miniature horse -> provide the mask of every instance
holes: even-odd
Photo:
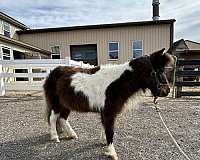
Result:
[[[141,90],[149,89],[154,97],[163,97],[168,95],[170,91],[169,85],[164,72],[164,68],[169,62],[173,62],[172,56],[167,53],[163,53],[164,49],[155,52],[148,56],[144,56],[136,59],[133,59],[129,62],[118,65],[107,65],[91,69],[76,69],[72,67],[58,67],[51,72],[44,85],[44,90],[46,98],[49,124],[50,126],[50,131],[51,139],[58,143],[59,140],[56,128],[57,119],[63,129],[65,137],[78,139],[76,134],[71,127],[68,121],[68,117],[71,111],[86,112],[97,112],[101,114],[101,121],[103,125],[103,129],[100,136],[102,143],[107,141],[108,148],[107,155],[111,156],[112,159],[117,160],[118,158],[113,145],[114,125],[116,117],[123,109],[125,104],[131,96],[136,95]]]

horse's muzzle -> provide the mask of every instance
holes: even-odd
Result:
[[[159,87],[157,92],[157,96],[160,97],[164,97],[168,96],[169,92],[170,94],[170,89],[168,85],[162,85],[160,86]]]

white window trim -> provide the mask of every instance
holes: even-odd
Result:
[[[11,37],[11,25],[8,23],[4,21],[3,22],[3,35],[5,30],[6,31],[9,32],[9,33]],[[4,26],[5,25],[7,25],[9,28],[9,30],[6,30]]]
[[[120,50],[120,46],[119,41],[109,41],[107,46],[109,47],[107,47],[108,51],[108,60],[111,61],[118,61],[119,60]],[[118,53],[118,58],[116,59],[110,59],[109,54],[110,53],[109,46],[110,43],[118,43],[118,49],[119,50],[114,50],[110,52],[116,52],[117,51]]]
[[[8,46],[2,45],[0,45],[1,54],[1,58],[3,61],[3,55],[4,57],[3,52],[3,48],[9,49],[10,51],[10,60],[13,60],[13,53],[12,49]]]
[[[52,55],[59,55],[61,60],[61,54],[60,47],[61,49],[60,45],[53,45],[55,46],[50,46],[51,50],[51,58],[52,60]],[[55,53],[52,52],[52,47],[59,47],[59,51],[60,53],[59,54]]]
[[[133,40],[132,43],[132,47],[131,45],[132,49],[131,51],[132,51],[131,55],[133,59],[134,58],[136,57],[133,57],[133,51],[136,50],[142,50],[142,56],[144,55],[144,51],[143,50],[144,50],[143,45],[143,40]],[[138,41],[142,41],[142,49],[134,49],[133,47],[133,43]]]

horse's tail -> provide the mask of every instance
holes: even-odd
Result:
[[[45,93],[46,106],[45,109],[45,116],[44,114],[45,118],[45,122],[46,120],[50,125],[50,117],[52,108],[50,102],[49,104],[49,100],[46,95]]]
[[[58,104],[58,96],[56,94],[56,87],[57,81],[62,74],[63,73],[61,67],[58,67],[56,68],[50,73],[45,82],[43,86],[44,90],[45,97],[46,101],[45,118],[48,122],[49,124],[50,120],[50,117],[53,105],[54,104]]]

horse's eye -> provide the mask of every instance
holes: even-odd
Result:
[[[156,76],[156,72],[154,71],[152,71],[151,74],[151,76]]]

